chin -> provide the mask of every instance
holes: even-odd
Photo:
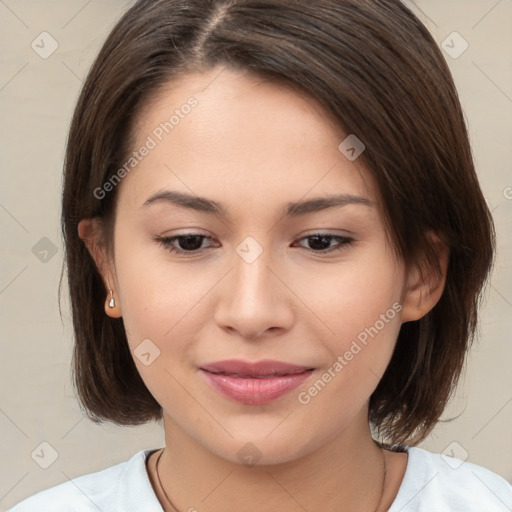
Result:
[[[250,467],[259,466],[270,466],[294,461],[312,452],[320,447],[322,443],[317,436],[311,437],[312,429],[305,429],[303,425],[293,425],[291,420],[286,420],[280,425],[281,420],[273,418],[272,425],[269,429],[269,422],[254,424],[249,424],[246,420],[245,425],[239,424],[237,428],[226,424],[227,429],[233,437],[229,436],[224,430],[222,436],[213,436],[204,437],[201,443],[205,449],[228,461]],[[285,428],[284,425],[286,421],[291,421]]]

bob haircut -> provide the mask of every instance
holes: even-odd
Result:
[[[188,73],[210,70],[217,66],[250,72],[253,76],[288,88],[319,103],[346,134],[355,134],[366,146],[359,160],[375,180],[384,214],[386,232],[396,255],[409,267],[415,263],[425,277],[428,269],[440,272],[428,231],[434,232],[449,246],[449,261],[444,292],[435,307],[420,320],[402,323],[391,362],[369,401],[369,422],[389,444],[415,444],[423,440],[436,424],[456,386],[477,328],[477,317],[482,291],[493,263],[496,242],[493,221],[477,179],[464,117],[450,70],[433,37],[413,12],[399,0],[139,0],[122,16],[105,41],[83,85],[71,123],[65,159],[62,212],[62,224],[74,328],[73,378],[82,407],[93,422],[111,421],[119,425],[135,425],[162,418],[162,410],[141,379],[129,350],[122,318],[112,319],[104,313],[106,290],[100,274],[77,230],[80,219],[96,217],[101,221],[104,247],[111,252],[116,192],[98,193],[131,155],[136,119],[155,95]]]

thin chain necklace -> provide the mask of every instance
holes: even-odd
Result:
[[[159,463],[162,456],[165,448],[161,452],[157,459],[156,464],[156,475],[159,488],[167,503],[165,507],[169,506],[172,507],[172,512],[179,512],[167,495],[163,487],[162,483],[160,479],[158,468]],[[377,512],[380,508],[384,494],[387,472],[387,468],[386,459],[384,454],[382,448],[379,447],[383,460],[383,474],[384,472],[382,487],[378,504],[375,510]]]
[[[172,507],[172,512],[179,512],[178,510],[173,504],[167,495],[164,489],[160,479],[158,468],[159,463],[162,456],[164,452],[165,447],[161,452],[157,459],[156,464],[156,474],[159,488],[164,497],[166,501],[168,506]]]

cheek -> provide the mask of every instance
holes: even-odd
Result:
[[[329,355],[324,366],[318,370],[316,379],[307,387],[300,389],[297,399],[310,423],[312,431],[321,431],[329,425],[328,430],[332,436],[345,428],[356,418],[361,419],[360,412],[366,406],[371,395],[376,388],[390,361],[401,325],[401,306],[398,300],[400,294],[394,290],[394,286],[369,293],[373,288],[363,289],[364,282],[359,281],[352,294],[341,294],[334,300],[329,310],[324,310],[325,320],[335,333],[324,339],[324,348]]]
[[[180,265],[173,265],[162,263],[157,258],[149,259],[147,249],[139,252],[132,250],[129,256],[119,256],[116,260],[116,269],[123,320],[131,353],[139,373],[149,391],[160,404],[173,404],[172,409],[185,416],[187,400],[180,383],[186,382],[193,360],[193,325],[197,325],[197,316],[201,310],[197,300],[209,289],[204,280],[200,282],[181,269]]]
[[[173,336],[174,332],[183,322],[179,319],[184,318],[186,324],[186,314],[200,298],[201,291],[205,292],[205,287],[198,286],[198,279],[186,265],[178,264],[168,261],[165,250],[152,241],[143,239],[142,235],[138,235],[141,240],[132,240],[128,233],[120,229],[116,236],[116,273],[119,290],[118,291],[123,318],[131,345],[145,338],[149,338],[162,341]]]
[[[200,272],[197,265],[172,262],[166,256],[165,250],[158,247],[152,247],[151,242],[142,243],[138,246],[133,240],[130,244],[130,251],[123,251],[123,245],[130,238],[119,235],[119,243],[116,243],[116,271],[122,315],[129,346],[140,374],[149,389],[160,403],[166,398],[160,394],[179,394],[180,390],[170,374],[182,383],[191,370],[195,370],[195,353],[199,329],[212,314],[208,310],[208,294],[219,278],[205,267],[204,272]],[[150,356],[138,357],[149,352]],[[147,365],[147,358],[152,363]]]
[[[367,268],[361,273],[354,273],[347,275],[333,300],[330,310],[330,315],[335,326],[334,329],[346,342],[347,336],[352,340],[357,338],[364,343],[366,335],[374,337],[379,340],[379,345],[393,343],[400,324],[400,306],[401,287],[397,285],[399,277],[388,268],[384,268],[372,270]]]
[[[160,268],[146,247],[136,240],[132,239],[120,228],[116,234],[115,261],[119,301],[121,309],[123,322],[131,352],[139,372],[146,382],[146,374],[150,375],[161,362],[163,334],[172,327],[176,310],[173,306],[172,301],[177,301],[177,296],[170,296],[163,285],[164,278],[162,274],[164,269]]]
[[[329,355],[329,359],[320,376],[328,389],[324,393],[322,381],[305,398],[305,402],[321,390],[327,400],[332,400],[335,405],[333,411],[340,411],[346,408],[362,406],[376,387],[388,364],[393,352],[401,325],[401,313],[402,307],[400,303],[404,281],[404,275],[385,249],[354,260],[344,262],[321,279],[316,281],[315,286],[309,288],[309,303],[317,305],[315,311],[329,330],[323,341]]]
[[[304,282],[301,292],[314,312],[330,328],[329,332],[339,343],[341,348],[361,333],[363,339],[365,332],[376,324],[380,339],[384,338],[394,340],[400,326],[400,301],[403,293],[404,275],[401,268],[395,261],[385,246],[376,245],[374,249],[359,252],[357,256],[332,265],[328,265],[310,279]]]

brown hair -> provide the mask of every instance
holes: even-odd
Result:
[[[65,159],[62,222],[76,342],[73,361],[74,379],[81,402],[91,419],[133,425],[161,418],[162,410],[141,379],[129,350],[122,319],[112,319],[104,314],[105,288],[99,273],[76,229],[81,218],[99,217],[108,230],[113,225],[116,189],[100,199],[93,193],[114,175],[130,151],[134,124],[141,109],[161,87],[192,71],[208,70],[219,64],[231,69],[247,70],[257,76],[291,88],[319,102],[346,133],[354,133],[367,147],[359,158],[378,184],[387,229],[396,252],[407,265],[419,261],[424,269],[436,263],[426,232],[431,229],[449,246],[450,254],[445,289],[437,305],[422,319],[402,324],[392,360],[370,400],[369,420],[389,442],[415,444],[427,435],[439,419],[463,369],[466,352],[476,333],[478,301],[492,264],[495,244],[494,225],[476,176],[465,122],[451,73],[433,37],[412,12],[398,0],[175,0],[139,0],[123,15],[106,40],[84,83],[72,120]],[[107,235],[105,243],[110,247],[113,241]]]

